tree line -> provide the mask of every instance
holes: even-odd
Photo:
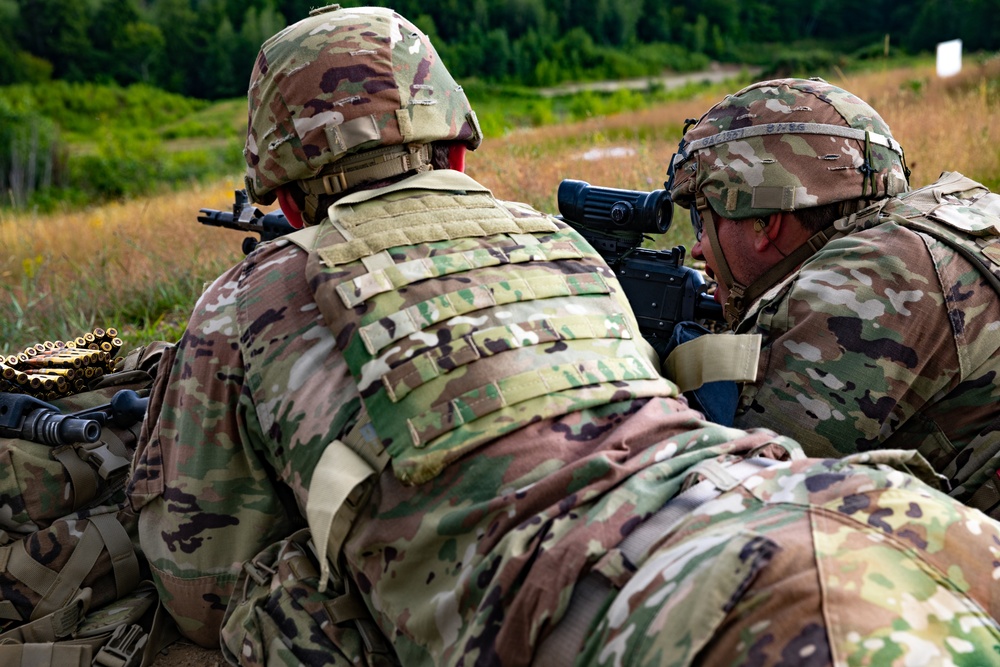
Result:
[[[960,37],[968,50],[995,49],[1000,42],[1000,0],[917,0],[903,4],[895,0],[500,0],[403,0],[365,3],[346,0],[341,5],[380,4],[394,7],[429,34],[456,77],[537,86],[572,80],[642,76],[667,69],[688,70],[703,66],[709,60],[765,65],[805,52],[860,53],[879,50],[889,34],[893,47],[913,52],[931,50],[937,42]],[[201,100],[243,96],[250,67],[261,42],[286,25],[306,15],[316,0],[0,0],[0,85],[51,80],[129,84],[142,83]]]
[[[158,183],[175,183],[212,176],[239,162],[239,138],[223,120],[191,115],[214,101],[244,98],[250,68],[262,42],[285,26],[307,15],[317,0],[0,0],[0,206],[46,206],[136,195]],[[504,87],[505,113],[510,114],[513,97],[532,94],[511,86],[549,86],[564,82],[653,76],[666,71],[696,71],[715,61],[760,66],[767,75],[824,72],[858,58],[882,57],[890,44],[894,54],[927,51],[940,41],[961,37],[967,51],[994,49],[1000,44],[1000,0],[742,0],[396,0],[384,3],[343,0],[342,5],[385,4],[401,12],[429,34],[453,74],[472,93]],[[162,150],[164,142],[183,137],[199,140],[195,148]]]

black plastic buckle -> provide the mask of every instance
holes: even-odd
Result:
[[[119,626],[112,634],[107,643],[101,648],[92,661],[93,667],[139,667],[148,636],[141,626],[133,624]]]

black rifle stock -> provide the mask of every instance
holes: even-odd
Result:
[[[234,194],[234,204],[231,212],[209,209],[201,209],[197,220],[204,224],[257,234],[258,238],[248,237],[243,240],[242,249],[245,255],[250,254],[259,242],[272,240],[296,230],[288,222],[283,213],[279,211],[264,213],[249,203],[245,190],[236,190]]]
[[[665,190],[644,192],[595,187],[581,181],[563,180],[558,189],[559,218],[576,229],[600,254],[616,274],[637,318],[641,332],[648,340],[666,340],[678,322],[703,320],[722,321],[722,308],[705,291],[707,285],[701,273],[683,265],[686,249],[680,245],[668,251],[639,248],[647,233],[665,233],[671,224],[672,204]],[[266,214],[249,204],[244,191],[237,189],[232,213],[202,208],[199,222],[258,234],[262,242],[294,231],[280,211]],[[246,238],[243,243],[243,252],[248,255],[258,243],[258,239]]]

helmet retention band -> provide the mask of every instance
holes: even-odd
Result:
[[[361,183],[382,180],[411,172],[423,172],[431,169],[431,156],[432,152],[430,144],[410,144],[406,145],[394,145],[370,151],[363,152],[341,160],[333,164],[316,177],[299,181],[300,186],[304,192],[314,195],[336,195]]]
[[[430,144],[409,144],[405,145],[393,145],[353,155],[337,162],[324,170],[319,176],[296,182],[305,194],[305,219],[310,224],[316,224],[320,195],[336,195],[362,183],[375,182],[412,172],[424,172],[432,169],[432,148]]]

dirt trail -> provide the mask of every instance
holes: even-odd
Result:
[[[735,78],[745,73],[755,76],[760,73],[761,68],[730,65],[713,64],[710,69],[697,72],[612,81],[591,82],[576,84],[566,84],[558,86],[538,89],[538,93],[546,97],[551,97],[585,91],[612,92],[619,89],[642,90],[654,85],[660,85],[667,89],[677,88],[690,83],[707,82],[718,83]]]

